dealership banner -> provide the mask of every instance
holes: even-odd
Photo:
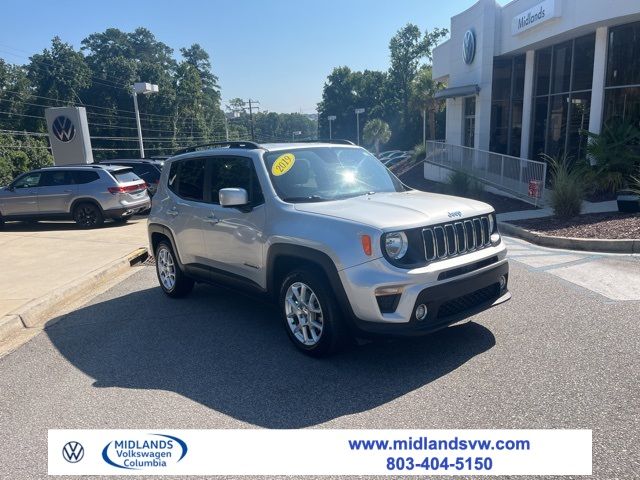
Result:
[[[467,475],[592,475],[592,430],[340,430],[334,429],[272,430],[245,429],[241,430],[48,430],[48,474],[53,475],[339,475]]]

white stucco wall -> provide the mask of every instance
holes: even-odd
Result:
[[[553,3],[559,17],[546,19],[525,31],[516,34],[512,33],[512,21],[522,13],[541,4],[545,0],[515,0],[502,7],[493,0],[480,0],[465,11],[451,18],[450,38],[433,50],[433,79],[446,82],[448,87],[460,87],[470,85],[478,85],[480,89],[476,105],[476,120],[475,147],[488,150],[490,139],[493,60],[496,56],[520,54],[594,32],[599,28],[627,23],[640,20],[640,0],[546,0]],[[462,122],[462,99],[447,99],[447,142],[460,145],[463,139]],[[464,35],[469,30],[475,31],[476,40],[476,53],[474,61],[469,65],[464,63],[462,54]],[[523,133],[523,140],[529,140],[529,133]],[[593,92],[599,99],[603,92]],[[523,145],[522,152],[527,151],[527,145]],[[604,74],[598,71],[594,75]],[[523,120],[523,125],[530,122]]]

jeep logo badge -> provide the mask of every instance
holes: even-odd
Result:
[[[458,211],[454,211],[452,212],[448,212],[448,217],[451,218],[461,218],[462,216],[462,212]]]
[[[476,42],[475,35],[472,30],[468,30],[465,34],[463,42],[463,59],[466,64],[469,65],[473,62],[475,56]]]

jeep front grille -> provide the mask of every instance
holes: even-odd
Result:
[[[481,249],[491,245],[488,216],[481,216],[470,219],[463,220],[456,222],[424,228],[422,231],[422,235],[424,246],[425,257],[427,261],[441,260]]]

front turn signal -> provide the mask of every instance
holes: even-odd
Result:
[[[361,235],[361,242],[364,253],[368,256],[372,256],[372,244],[371,237],[368,235]]]

